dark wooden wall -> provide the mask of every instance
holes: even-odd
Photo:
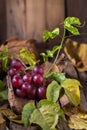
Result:
[[[13,36],[17,36],[20,39],[29,39],[34,38],[39,41],[42,41],[42,34],[45,29],[47,29],[51,30],[58,26],[60,22],[64,20],[65,17],[70,16],[75,16],[80,18],[83,24],[85,20],[85,24],[86,23],[84,27],[80,29],[83,34],[85,35],[81,34],[80,38],[77,38],[81,41],[83,41],[87,42],[87,14],[86,16],[87,8],[87,0],[75,0],[77,1],[71,0],[0,0],[0,43],[7,39],[8,38]]]
[[[4,40],[6,39],[6,5],[5,0],[0,0],[0,43]]]
[[[74,37],[74,38],[79,40],[77,41],[83,42],[87,42],[87,0],[65,0],[65,14],[66,18],[68,16],[74,16],[80,18],[80,19],[83,25],[85,21],[85,25],[81,28],[80,27],[81,36],[79,37]]]
[[[63,20],[65,16],[64,4],[64,0],[6,0],[6,10],[7,18],[6,16],[7,22],[7,37],[15,36],[15,35],[19,37],[21,39],[27,39],[34,38],[39,41],[42,41],[42,34],[45,29],[49,29],[51,30],[55,28],[53,27],[57,27],[60,22],[63,21]]]

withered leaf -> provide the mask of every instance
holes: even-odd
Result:
[[[67,39],[65,43],[65,45],[64,50],[66,54],[74,66],[81,72],[87,71],[87,44],[85,43],[79,43],[70,39]]]
[[[0,109],[0,113],[5,117],[11,121],[19,124],[22,124],[21,117],[20,115],[16,115],[11,109],[5,108],[7,109]],[[1,121],[1,120],[2,119],[3,122],[5,120],[2,118],[1,118],[0,118],[0,123]]]
[[[5,121],[2,115],[1,114],[0,112],[0,125],[4,123]]]
[[[5,43],[4,43],[0,46],[0,50],[1,52],[6,45],[8,46],[8,50],[9,54],[11,54],[12,57],[17,58],[21,49],[24,48],[31,52],[35,54],[38,60],[38,52],[36,47],[35,46],[36,41],[34,40],[19,40],[18,38],[14,37],[11,38],[6,40]]]
[[[69,122],[69,126],[71,129],[78,130],[84,130],[82,129],[87,130],[87,114],[83,113],[77,113],[79,114],[75,114],[71,116]]]

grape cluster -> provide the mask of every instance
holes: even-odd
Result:
[[[15,94],[19,97],[23,98],[36,99],[36,100],[45,99],[46,97],[46,90],[47,86],[49,83],[49,81],[45,79],[44,78],[43,76],[44,72],[43,68],[40,66],[35,66],[35,67],[32,71],[28,70],[26,72],[26,70],[22,63],[17,59],[13,59],[11,62],[10,68],[8,73],[11,78],[12,85],[14,89]]]

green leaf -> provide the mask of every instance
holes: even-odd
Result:
[[[58,100],[61,88],[60,84],[59,86],[58,83],[55,81],[51,81],[53,82],[49,84],[47,88],[46,94],[47,100],[54,101],[52,102],[57,102]]]
[[[63,109],[60,109],[59,114],[59,115],[63,120],[67,120],[66,119]]]
[[[30,53],[29,51],[24,48],[20,50],[20,56],[31,66],[35,66],[36,62],[36,58],[34,53]]]
[[[54,53],[62,48],[61,45],[56,45],[58,46],[54,46],[52,50],[53,55]]]
[[[64,81],[66,78],[64,74],[65,73],[56,72],[54,72],[46,76],[47,79],[52,79],[60,83]]]
[[[0,92],[0,99],[7,100],[8,98],[8,91],[6,90],[4,90]]]
[[[60,49],[61,49],[61,46],[54,46],[52,50],[47,50],[46,53],[40,53],[40,54],[43,58],[43,60],[44,62],[48,60],[48,58],[52,58],[54,55],[54,53]]]
[[[48,102],[47,104],[45,100],[44,106],[43,104],[40,108],[34,110],[32,114],[31,113],[30,122],[33,123],[37,124],[44,130],[56,130],[56,128],[55,128],[58,122],[58,118],[59,118],[58,114],[59,110],[60,107],[56,104],[51,102],[51,103],[47,101]]]
[[[50,56],[52,59],[53,55],[52,51],[48,50],[46,51],[49,58]]]
[[[49,38],[52,39],[59,35],[59,28],[56,28],[52,31],[45,30],[43,34],[43,37],[44,41],[47,41]]]
[[[80,91],[79,86],[81,86],[80,82],[78,80],[74,79],[67,79],[63,81],[61,85],[63,87],[68,98],[73,105],[78,106],[80,102]]]
[[[29,119],[31,115],[35,108],[35,106],[33,102],[26,104],[23,109],[22,114],[22,120],[24,124],[25,127],[28,127],[29,125]]]
[[[5,87],[5,85],[1,79],[0,81],[0,91],[4,89]]]
[[[6,46],[4,47],[2,52],[0,52],[0,59],[2,62],[2,67],[3,71],[5,71],[6,72],[8,68],[7,63],[8,65],[8,60],[10,56],[8,52],[8,47]]]
[[[79,30],[78,32],[78,28],[76,28],[75,25],[81,25],[81,23],[79,19],[80,18],[74,17],[67,17],[64,21],[64,28],[71,32],[73,35],[80,35]],[[74,26],[73,26],[73,25],[74,25]]]
[[[33,123],[38,125],[42,128],[44,129],[42,130],[50,130],[49,126],[48,126],[43,117],[41,113],[38,109],[35,109],[33,113],[31,114],[30,121],[31,125]]]

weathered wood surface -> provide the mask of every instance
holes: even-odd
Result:
[[[1,0],[0,1],[0,42],[1,44],[3,40],[6,39],[6,10],[5,3],[6,5],[5,1]]]
[[[7,24],[7,37],[16,36],[17,36],[21,39],[29,39],[33,38],[39,41],[42,41],[42,34],[45,29],[54,29],[54,27],[58,26],[59,23],[64,20],[64,4],[64,0],[13,0],[6,0],[6,4]]]
[[[87,0],[75,0],[77,1],[71,0],[65,0],[65,8],[66,18],[68,16],[72,16],[80,18],[81,21],[84,26],[81,28],[80,27],[80,31],[82,34],[81,35],[77,37],[78,36],[74,37],[72,37],[76,40],[77,38],[78,41],[83,42],[87,42],[87,14],[86,16],[87,8]],[[85,26],[84,24],[85,21]]]

